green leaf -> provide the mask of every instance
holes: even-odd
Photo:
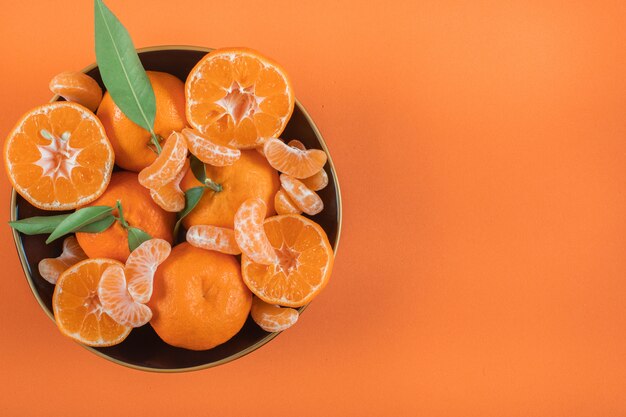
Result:
[[[203,162],[199,160],[196,156],[192,154],[190,158],[190,166],[193,173],[197,180],[203,184],[204,184],[206,179],[206,175],[205,166]]]
[[[128,118],[151,133],[155,137],[153,129],[156,112],[156,103],[154,91],[147,75],[141,63],[129,34],[123,25],[101,0],[95,0],[94,4],[95,14],[95,40],[96,58],[102,79],[114,102]]]
[[[139,245],[148,240],[153,239],[150,235],[144,231],[138,228],[134,227],[128,227],[128,241],[129,249],[132,253]]]
[[[93,206],[82,208],[70,214],[55,228],[46,241],[47,244],[69,233],[72,233],[80,230],[84,227],[101,220],[112,214],[112,207],[106,206]]]
[[[30,235],[52,233],[59,224],[69,216],[69,214],[61,214],[63,215],[41,216],[37,216],[9,222],[9,225],[13,228],[24,234]]]
[[[79,232],[92,233],[99,233],[107,229],[115,222],[116,218],[112,215],[109,215],[98,221],[89,224],[85,226],[78,230]]]
[[[195,207],[203,196],[206,189],[204,186],[189,188],[185,193],[185,207],[178,215],[178,219],[175,226],[174,231],[175,238],[178,234],[178,232],[182,219],[190,213]]]

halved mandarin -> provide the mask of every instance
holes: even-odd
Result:
[[[297,322],[299,315],[298,311],[292,308],[281,307],[267,303],[255,296],[252,301],[251,316],[255,323],[268,332],[276,332],[283,331],[290,327]]]
[[[282,133],[294,109],[295,97],[291,84],[285,72],[277,63],[253,50],[246,48],[224,48],[214,50],[208,54],[192,69],[185,84],[186,112],[188,122],[196,129],[221,144],[242,149],[254,148],[263,143],[266,138],[277,137]]]
[[[242,273],[245,284],[258,297],[267,303],[277,305],[291,307],[300,307],[311,301],[326,285],[330,276],[334,260],[333,250],[323,229],[316,223],[300,215],[278,215],[264,220],[264,231],[278,258],[278,262],[267,265],[254,262],[244,251],[242,258]]]
[[[78,104],[69,102],[55,102],[37,107],[24,115],[9,134],[4,145],[4,162],[9,179],[16,191],[34,206],[47,210],[70,210],[86,204],[98,198],[105,190],[110,180],[114,162],[113,149],[99,120],[90,110]]]
[[[327,156],[324,151],[316,149],[303,150],[286,144],[280,140],[275,138],[270,138],[265,142],[263,154],[267,159],[271,166],[279,171],[292,176],[292,177],[300,179],[309,177],[320,171],[327,161]]]
[[[123,266],[120,262],[108,259],[87,259],[74,265],[61,274],[57,282],[53,296],[52,303],[55,320],[61,332],[67,336],[83,344],[96,347],[112,346],[121,342],[130,334],[131,328],[119,324],[105,312],[98,296],[98,285],[105,270],[112,266]]]
[[[56,283],[60,275],[71,266],[89,257],[87,256],[78,243],[76,237],[72,235],[63,240],[62,253],[58,258],[46,258],[41,260],[38,265],[38,269],[41,276],[47,281],[52,284]]]

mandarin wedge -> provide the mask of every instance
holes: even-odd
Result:
[[[304,144],[300,141],[296,139],[295,139],[288,141],[288,146],[293,147],[295,148],[303,151],[307,149],[306,148]]]
[[[310,189],[299,180],[285,174],[280,174],[280,180],[281,184],[286,193],[300,210],[309,215],[315,215],[322,211],[324,206],[322,200],[316,192]]]
[[[245,48],[224,48],[214,50],[201,59],[189,74],[185,85],[186,109],[187,119],[192,126],[218,143],[242,149],[256,148],[268,137],[278,137],[285,127],[294,109],[295,98],[291,84],[285,72],[279,65],[255,51]]]
[[[185,205],[185,195],[181,188],[181,182],[189,168],[189,162],[186,160],[183,168],[172,181],[157,189],[150,189],[150,194],[154,202],[158,204],[163,210],[170,212],[178,212],[184,209]]]
[[[210,225],[196,225],[190,227],[186,234],[186,241],[193,246],[204,249],[217,251],[223,253],[235,255],[241,254],[241,250],[237,243],[234,230]]]
[[[158,189],[173,181],[183,168],[187,157],[187,143],[184,137],[179,132],[173,132],[167,140],[161,152],[153,163],[141,171],[138,176],[139,183],[148,189]]]
[[[234,220],[235,239],[242,252],[254,262],[267,265],[274,263],[278,260],[277,256],[264,231],[263,222],[267,211],[265,203],[260,198],[252,198],[244,202],[236,212]]]
[[[62,272],[63,272],[73,265],[87,258],[87,256],[80,246],[75,236],[68,236],[63,242],[62,254],[56,258],[46,258],[41,260],[38,265],[38,269],[41,276],[47,281],[52,284],[55,284]]]
[[[203,162],[213,166],[225,166],[232,165],[241,155],[241,150],[230,148],[226,146],[222,146],[214,143],[208,138],[202,135],[197,131],[186,128],[181,132],[187,141],[187,144],[190,152]]]
[[[84,73],[80,72],[63,72],[55,76],[49,83],[49,87],[52,92],[61,96],[67,101],[74,102],[84,106],[94,113],[98,107],[103,97],[102,90],[98,83],[91,77]]]
[[[152,317],[152,311],[144,304],[134,301],[127,289],[127,284],[124,269],[121,265],[112,265],[106,269],[103,273],[98,286],[98,295],[104,311],[119,324],[130,327],[140,327],[149,322]]]
[[[60,331],[65,335],[83,344],[96,347],[112,346],[121,342],[130,334],[131,328],[119,324],[105,312],[98,296],[98,285],[105,270],[112,266],[122,267],[121,263],[108,259],[87,259],[74,265],[61,274],[57,282],[54,292],[52,302],[54,317]]]
[[[147,303],[151,297],[153,292],[153,281],[154,275],[159,265],[165,261],[171,252],[171,247],[170,243],[162,239],[151,239],[139,245],[129,256],[125,266],[124,271],[128,285],[128,290],[134,301],[141,303]]]
[[[7,175],[15,190],[31,204],[45,210],[71,210],[97,199],[105,190],[112,174],[114,156],[112,147],[107,138],[103,126],[93,113],[79,104],[68,102],[53,102],[36,108],[25,114],[9,134],[4,145],[4,159]]]
[[[329,181],[328,175],[323,168],[319,172],[309,177],[299,180],[308,188],[314,191],[318,191],[324,189],[328,185]]]
[[[296,323],[299,317],[298,311],[292,308],[285,307],[281,307],[267,303],[257,297],[253,297],[251,312],[251,316],[255,323],[268,332],[279,332],[287,329]]]
[[[325,152],[317,149],[303,150],[288,145],[276,138],[270,138],[265,143],[263,152],[271,166],[279,171],[299,179],[306,178],[311,176],[320,171],[327,161],[327,157]]]
[[[265,265],[254,262],[244,253],[242,257],[242,271],[244,282],[253,293],[267,303],[290,307],[299,307],[308,303],[326,286],[330,276],[334,259],[333,250],[323,229],[316,223],[300,215],[281,215],[267,218],[264,223],[265,233],[278,257],[279,261],[269,265]]]
[[[274,199],[274,203],[275,209],[278,214],[301,214],[302,212],[295,204],[282,188],[277,191]]]

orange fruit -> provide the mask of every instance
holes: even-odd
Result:
[[[149,189],[157,189],[173,181],[184,166],[187,156],[187,143],[184,137],[179,132],[172,132],[157,158],[147,167],[140,171],[138,178],[140,184]]]
[[[68,102],[56,102],[37,107],[24,115],[9,134],[4,145],[4,159],[6,171],[11,183],[18,193],[34,206],[47,210],[69,210],[88,203],[99,197],[106,188],[112,174],[114,154],[102,125],[93,113],[79,104]]]
[[[52,303],[55,320],[60,331],[67,336],[81,343],[91,346],[99,347],[110,346],[120,343],[130,334],[131,328],[118,324],[104,311],[97,293],[99,282],[104,271],[111,266],[122,266],[119,262],[108,259],[87,259],[74,265],[62,273],[57,282],[53,296]]]
[[[152,317],[152,311],[144,304],[134,301],[127,289],[127,283],[123,265],[116,264],[109,267],[104,271],[98,285],[97,292],[104,311],[119,324],[128,327],[140,327],[149,322]]]
[[[128,285],[128,291],[134,301],[141,303],[147,303],[152,296],[154,275],[159,265],[165,261],[171,252],[171,244],[162,239],[151,239],[139,245],[129,256],[125,266],[124,271]]]
[[[251,309],[251,316],[255,323],[268,332],[276,332],[283,331],[290,327],[297,322],[299,315],[298,311],[292,308],[284,308],[264,302],[259,297],[253,297]]]
[[[324,206],[322,200],[316,192],[310,189],[299,180],[285,174],[280,174],[280,180],[282,187],[293,202],[300,210],[309,215],[315,215],[322,211]]]
[[[205,168],[208,178],[222,186],[222,191],[217,192],[207,189],[195,208],[182,220],[186,229],[193,225],[205,224],[234,229],[234,216],[236,211],[245,200],[255,197],[261,198],[268,207],[268,215],[274,214],[273,196],[279,188],[279,181],[277,172],[270,166],[265,158],[254,151],[241,151],[241,156],[233,165],[222,167],[216,167],[205,164]],[[183,190],[202,185],[189,170],[183,179],[182,186]]]
[[[196,248],[185,242],[173,248],[171,254],[157,270],[154,279],[154,291],[148,306],[153,310],[153,317],[150,323],[162,340],[171,345],[193,350],[203,350],[212,348],[225,342],[234,336],[243,326],[250,311],[252,296],[242,281],[240,265],[234,256]]]
[[[184,209],[185,205],[185,196],[180,186],[182,180],[189,168],[189,160],[187,159],[182,169],[181,170],[172,181],[156,189],[150,189],[150,194],[154,202],[157,203],[160,207],[169,212],[178,212]]]
[[[266,138],[277,137],[282,133],[293,111],[295,98],[291,84],[285,72],[277,63],[253,50],[245,48],[225,48],[212,51],[199,61],[189,74],[185,85],[186,107],[186,115],[189,122],[193,127],[217,143],[243,149],[253,148],[261,144]]]
[[[105,128],[115,152],[115,163],[123,169],[138,172],[149,165],[156,159],[157,155],[150,144],[151,137],[149,132],[131,121],[116,105],[108,92],[106,92],[98,109],[97,114]],[[179,131],[186,126],[185,109],[184,84],[173,75],[161,72],[146,71],[154,90],[156,101],[156,114],[153,131],[164,139],[169,137],[173,131]]]
[[[211,140],[194,130],[185,128],[182,132],[187,141],[189,151],[204,163],[215,166],[224,166],[231,165],[239,158],[241,154],[240,150],[227,147],[215,144]]]
[[[263,153],[272,167],[295,178],[301,179],[309,177],[320,171],[327,161],[327,156],[325,152],[317,149],[303,150],[288,145],[276,138],[270,138],[265,143]]]
[[[296,139],[295,139],[288,141],[288,146],[293,147],[295,148],[303,151],[307,149],[306,148],[302,142]]]
[[[300,307],[311,301],[326,285],[330,276],[334,260],[333,251],[325,232],[318,224],[300,215],[281,215],[267,218],[264,223],[265,233],[280,260],[276,263],[265,265],[253,262],[244,252],[242,256],[242,271],[244,282],[253,293],[267,303],[291,307]]]
[[[329,179],[324,169],[322,169],[315,174],[307,178],[299,180],[308,188],[314,191],[318,191],[324,189],[328,185]]]
[[[217,251],[223,253],[235,255],[241,254],[241,250],[237,244],[234,230],[210,225],[196,225],[191,227],[187,230],[186,237],[186,241],[193,246],[204,249]]]
[[[301,214],[302,212],[295,204],[282,188],[277,191],[275,195],[274,202],[275,209],[278,214]]]
[[[68,236],[63,242],[62,254],[56,258],[46,258],[41,260],[38,265],[38,269],[40,274],[44,279],[52,284],[55,284],[62,272],[63,272],[71,266],[87,258],[87,256],[79,245],[75,236]]]
[[[254,262],[268,265],[277,261],[277,257],[264,231],[263,222],[266,212],[266,206],[262,199],[256,198],[252,198],[245,201],[236,212],[234,220],[234,228],[235,238],[238,245],[242,252]]]
[[[53,77],[48,86],[52,92],[62,97],[67,101],[74,102],[84,106],[94,113],[101,102],[103,94],[100,86],[95,80],[86,74],[81,72],[63,72]]]
[[[106,191],[98,200],[94,201],[89,205],[103,205],[115,207],[118,199],[121,203],[124,217],[131,227],[136,227],[147,233],[153,238],[163,239],[171,243],[173,239],[173,228],[175,221],[175,213],[166,212],[151,199],[149,190],[140,185],[137,178],[137,174],[125,171],[121,171],[113,174],[110,184]],[[106,258],[115,259],[125,263],[130,253],[128,245],[128,233],[117,220],[112,226],[100,233],[90,233],[78,232],[76,236],[80,245],[88,256],[92,258]],[[119,215],[116,208],[112,214]]]

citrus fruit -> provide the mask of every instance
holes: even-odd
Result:
[[[184,193],[180,187],[181,182],[186,173],[189,168],[189,163],[186,159],[185,164],[181,170],[172,181],[156,189],[150,189],[150,194],[154,202],[156,202],[160,207],[169,212],[178,212],[184,209],[185,205],[185,197]]]
[[[262,199],[256,198],[252,198],[245,201],[236,212],[234,220],[234,231],[236,241],[242,252],[254,262],[268,265],[274,263],[278,260],[273,248],[264,232],[263,222],[266,212],[266,206]]]
[[[4,145],[4,159],[6,171],[11,183],[18,193],[34,206],[47,210],[69,210],[88,203],[96,199],[104,192],[111,177],[114,155],[103,126],[93,113],[79,104],[68,102],[56,102],[37,107],[24,115],[9,134]]]
[[[324,189],[328,185],[329,179],[324,169],[322,169],[315,174],[309,177],[300,180],[306,187],[314,191],[318,191]]]
[[[150,191],[139,184],[136,173],[121,171],[113,174],[107,191],[97,200],[90,205],[102,205],[115,207],[118,200],[121,204],[124,218],[130,226],[138,228],[149,234],[153,238],[160,238],[169,242],[173,242],[173,228],[175,220],[175,213],[166,212],[153,201],[150,196]],[[78,232],[76,236],[80,245],[88,256],[92,258],[106,258],[115,259],[125,263],[130,253],[128,242],[128,232],[117,220],[112,226],[100,233],[90,233]],[[116,208],[112,214],[119,216]]]
[[[275,209],[278,214],[301,214],[302,212],[295,204],[282,188],[277,191],[275,195],[274,202]]]
[[[212,51],[199,61],[189,74],[185,86],[187,120],[196,129],[217,143],[243,149],[255,147],[263,143],[266,138],[277,137],[282,133],[293,111],[295,98],[291,84],[284,70],[275,62],[253,50],[245,48],[225,48]]]
[[[302,142],[296,139],[295,139],[288,141],[288,146],[293,147],[295,148],[303,151],[307,149],[306,148]]]
[[[154,278],[154,291],[148,306],[153,310],[153,317],[150,323],[162,340],[171,345],[194,350],[203,350],[212,348],[225,342],[234,336],[244,325],[250,310],[252,295],[242,281],[239,263],[234,256],[197,248],[185,243],[181,243],[172,249],[170,256],[158,268]]]
[[[215,166],[224,166],[231,165],[240,157],[241,153],[239,150],[215,144],[211,140],[194,130],[185,128],[182,132],[187,141],[189,151],[204,163]]]
[[[121,342],[130,334],[131,328],[118,324],[104,311],[97,293],[99,283],[102,275],[108,267],[116,265],[121,266],[119,262],[108,259],[87,259],[74,265],[62,273],[57,282],[53,296],[52,303],[55,320],[61,332],[75,340],[86,345],[98,347],[111,346]]]
[[[138,172],[152,163],[156,158],[157,154],[150,144],[151,137],[149,132],[133,122],[119,109],[108,92],[105,93],[97,113],[100,118],[115,151],[115,163],[123,169]],[[156,100],[156,115],[154,123],[154,132],[162,138],[168,138],[173,131],[179,131],[186,126],[185,110],[184,84],[175,76],[162,72],[146,71],[153,88]]]
[[[267,218],[264,223],[265,232],[279,259],[277,263],[266,265],[253,262],[244,252],[242,256],[242,271],[244,282],[253,293],[267,303],[291,307],[299,307],[308,303],[322,290],[327,283],[331,273],[334,258],[332,249],[324,230],[316,223],[300,215],[281,215]]]
[[[81,72],[63,72],[53,77],[48,86],[52,92],[62,97],[67,101],[74,102],[83,105],[91,111],[95,112],[99,105],[102,99],[102,90],[97,82],[92,78],[86,74]]]
[[[316,149],[302,150],[288,145],[276,138],[269,138],[264,145],[264,154],[270,164],[279,171],[299,179],[306,178],[311,176],[320,171],[327,161],[327,157],[324,151]]]
[[[185,163],[187,155],[187,144],[185,138],[179,132],[172,132],[157,158],[148,166],[139,172],[138,179],[140,184],[149,189],[157,189],[174,180],[183,167]]]
[[[242,203],[249,198],[256,197],[262,198],[268,208],[268,216],[274,213],[273,197],[279,187],[278,173],[271,167],[263,156],[251,150],[241,152],[241,156],[233,165],[222,167],[216,167],[205,164],[206,176],[223,188],[219,193],[207,188],[195,208],[182,220],[186,229],[193,225],[202,224],[230,228],[234,227],[234,217],[235,213]],[[202,185],[189,169],[182,182],[182,189],[186,191],[190,188]]]
[[[139,245],[130,255],[127,260],[124,271],[128,285],[128,290],[134,301],[141,303],[147,303],[152,296],[153,288],[153,278],[158,266],[168,257],[171,251],[171,244],[162,239],[151,239]]]
[[[79,245],[75,236],[68,236],[63,242],[62,254],[56,258],[46,258],[41,260],[38,265],[38,269],[40,274],[44,279],[52,284],[55,284],[60,274],[74,264],[87,258],[87,256]]]
[[[257,297],[253,297],[251,309],[251,316],[255,323],[268,332],[276,332],[283,331],[290,327],[297,322],[299,315],[298,311],[292,308],[284,307],[282,308],[278,306],[267,303]]]
[[[204,249],[217,251],[223,253],[235,255],[241,254],[241,250],[237,244],[234,230],[210,225],[196,225],[191,227],[187,230],[186,237],[186,241],[193,246]]]
[[[118,264],[108,267],[103,273],[99,283],[97,291],[103,310],[115,321],[119,324],[130,327],[140,327],[149,322],[152,317],[152,311],[144,304],[134,301],[127,289],[127,283],[123,266]]]
[[[299,180],[285,174],[280,174],[280,180],[282,187],[297,207],[306,214],[313,215],[317,214],[322,211],[324,206],[322,200],[316,192],[310,189]]]

